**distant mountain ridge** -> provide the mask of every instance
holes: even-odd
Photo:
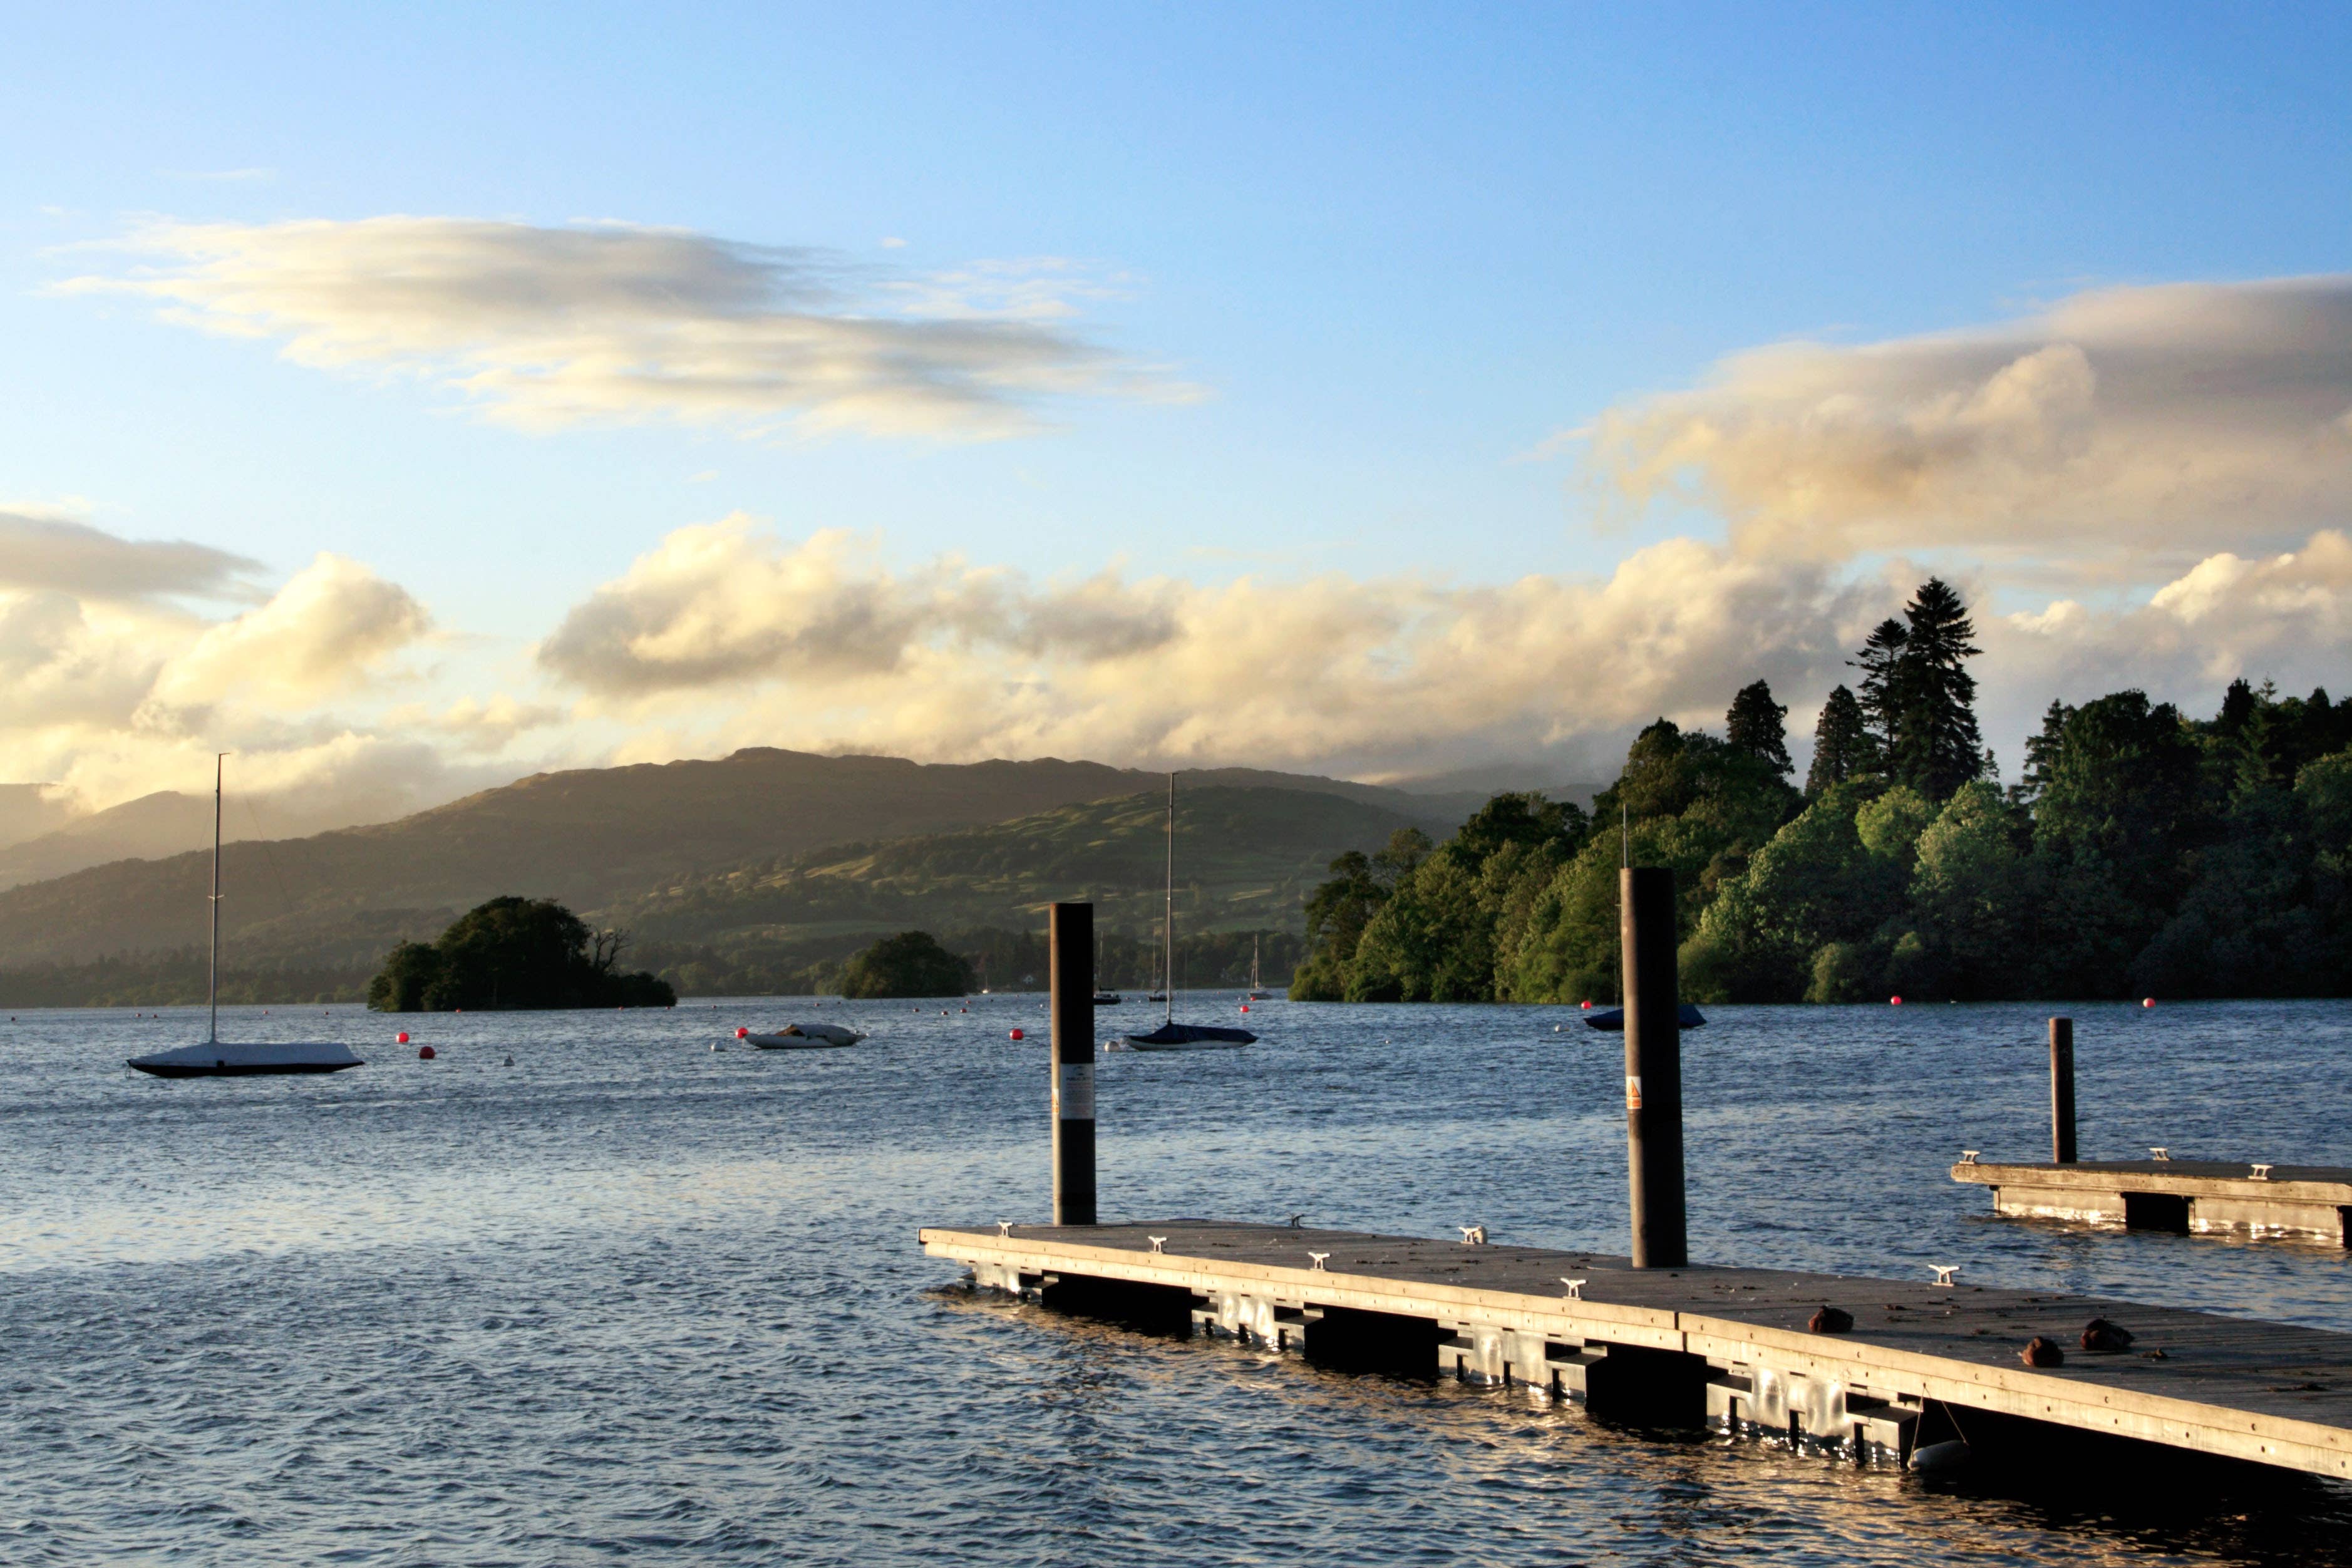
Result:
[[[374,961],[395,940],[433,935],[457,913],[501,892],[555,898],[588,912],[691,878],[841,844],[867,844],[971,827],[1162,787],[1164,774],[1057,759],[932,765],[884,757],[833,757],[760,747],[719,759],[541,773],[392,822],[289,839],[230,844],[224,853],[223,931],[234,963],[336,969]],[[198,849],[164,858],[118,861],[0,891],[0,970],[184,950],[205,942],[209,851]],[[1405,793],[1341,781],[1245,769],[1216,769],[1180,774],[1180,788],[1261,787],[1339,797],[1444,831],[1452,816]]]
[[[1148,792],[1063,806],[1013,820],[947,833],[834,847],[691,878],[609,907],[602,914],[648,942],[791,942],[848,930],[891,931],[919,922],[942,931],[982,926],[1042,930],[1045,904],[1060,899],[1092,902],[1097,931],[1149,938],[1158,931],[1165,908],[1166,821],[1164,794]],[[1389,807],[1310,789],[1180,785],[1177,818],[1176,904],[1180,931],[1225,928],[1304,931],[1303,900],[1340,852],[1379,849],[1397,829],[1426,824]]]

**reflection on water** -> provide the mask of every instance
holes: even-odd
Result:
[[[2066,1475],[1942,1487],[1751,1446],[1667,1441],[1494,1390],[1331,1375],[1234,1346],[1146,1339],[938,1291],[954,1271],[915,1252],[919,1223],[1042,1217],[1045,1186],[1044,1074],[1039,997],[988,997],[961,1008],[828,1005],[876,1039],[848,1052],[759,1053],[710,1043],[801,1009],[767,1001],[641,1013],[408,1019],[436,1063],[389,1043],[397,1023],[346,1009],[237,1010],[243,1037],[347,1037],[372,1063],[335,1077],[168,1083],[131,1075],[121,1058],[193,1037],[197,1015],[24,1014],[0,1028],[0,1358],[10,1440],[0,1473],[0,1562],[81,1563],[104,1554],[201,1563],[703,1561],[1810,1563],[2352,1563],[2352,1500],[2320,1482],[2206,1476],[2192,1487]],[[1959,1147],[2031,1157],[2045,1145],[2041,1017],[2034,1007],[1724,1009],[1686,1041],[1694,1250],[1724,1262],[1921,1277],[1927,1263],[1961,1262],[1972,1280],[2136,1296],[2352,1331],[2352,1287],[2342,1251],[1991,1222],[1985,1195],[1943,1175]],[[1481,1222],[1500,1240],[1622,1249],[1624,1176],[1617,1047],[1560,1009],[1287,1007],[1255,1008],[1266,1039],[1235,1054],[1106,1057],[1099,1088],[1106,1217],[1213,1215],[1440,1234]],[[2329,1004],[2076,1008],[2084,1152],[2346,1163],[2347,1009]]]

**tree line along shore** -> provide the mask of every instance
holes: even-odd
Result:
[[[1867,1000],[2346,995],[2352,984],[2352,706],[2234,681],[2213,718],[2193,719],[2134,689],[2048,709],[2025,753],[2022,782],[2002,788],[1975,720],[1974,626],[1950,587],[1931,580],[1855,654],[1856,684],[1836,688],[1822,709],[1810,773],[1797,785],[1779,704],[1760,679],[1736,694],[1721,735],[1657,721],[1634,738],[1620,777],[1585,811],[1539,795],[1498,795],[1444,843],[1401,830],[1380,853],[1342,855],[1307,901],[1308,950],[1289,987],[1292,1000],[1575,1003],[1616,998],[1619,982],[1617,869],[1624,860],[1675,871],[1684,993],[1694,1001],[1836,1003]]]
[[[1345,852],[1303,901],[1303,935],[1250,921],[1182,932],[1174,966],[1179,987],[1241,984],[1257,957],[1269,976],[1290,970],[1292,1000],[1566,1003],[1615,999],[1618,983],[1617,867],[1626,859],[1676,871],[1684,991],[1696,1001],[1766,1001],[2339,995],[2352,990],[2352,706],[2234,681],[2211,719],[2191,718],[2134,689],[2047,710],[2017,784],[2003,787],[1975,717],[1974,626],[1957,593],[1932,579],[1869,636],[1820,711],[1811,766],[1801,786],[1787,745],[1784,709],[1761,679],[1734,696],[1720,735],[1658,720],[1634,738],[1619,777],[1585,809],[1534,793],[1495,795],[1441,844],[1416,827],[1397,828],[1382,848]],[[223,973],[225,1002],[358,1001],[391,1010],[665,1005],[677,994],[913,994],[1041,986],[1047,968],[1043,931],[984,926],[877,939],[873,928],[736,950],[660,939],[634,945],[642,970],[619,969],[625,931],[595,929],[553,900],[502,897],[476,907],[431,942],[398,942],[374,976],[295,965]],[[189,950],[0,972],[0,1005],[159,1005],[203,999],[204,953]],[[1161,984],[1157,924],[1150,931],[1104,932],[1097,983],[1127,990]],[[1036,896],[1065,897],[1059,861]]]

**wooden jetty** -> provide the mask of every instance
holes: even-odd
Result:
[[[1986,1163],[1969,1155],[1949,1169],[1953,1180],[1991,1187],[1995,1212],[2007,1216],[2057,1219],[2185,1234],[2232,1233],[2352,1245],[2352,1168],[2163,1159],[2060,1163]]]
[[[1786,1436],[1856,1459],[1903,1460],[1914,1448],[1930,1409],[1965,1436],[1977,1411],[2352,1480],[2352,1335],[2061,1294],[1742,1268],[1634,1269],[1621,1257],[1283,1226],[1179,1219],[1141,1225],[937,1227],[920,1232],[926,1253],[964,1265],[976,1286],[1022,1294],[1076,1313],[1166,1331],[1220,1332],[1348,1368],[1451,1373],[1477,1381],[1518,1384],[1636,1423]],[[2101,1317],[2134,1336],[2126,1349],[2098,1355],[2080,1349],[2085,1325]],[[2063,1366],[2030,1368],[2020,1352],[2038,1334],[2064,1349]],[[1824,1306],[1851,1314],[1849,1331],[1815,1333],[1808,1325]],[[1930,1421],[1927,1441],[1955,1434]]]
[[[2072,1020],[2055,1016],[2048,1022],[2053,1155],[2047,1163],[1985,1163],[1971,1150],[1949,1171],[1954,1181],[1991,1186],[1996,1214],[2018,1217],[2054,1219],[2184,1234],[2240,1234],[2257,1237],[2280,1237],[2352,1246],[2352,1168],[2175,1160],[2167,1147],[2151,1148],[2148,1161],[2079,1161],[2076,1148],[2074,1058]]]
[[[1686,1253],[1674,889],[1670,872],[1630,867],[1620,872],[1631,1257],[1492,1245],[1475,1226],[1460,1242],[1193,1219],[1098,1225],[1088,905],[1051,906],[1053,1225],[925,1227],[919,1240],[929,1255],[962,1264],[975,1287],[1029,1296],[1049,1307],[1158,1331],[1228,1333],[1339,1367],[1517,1383],[1634,1424],[1771,1434],[1869,1461],[1934,1448],[2059,1435],[2080,1449],[2092,1434],[2352,1481],[2352,1335],[2073,1295],[1984,1288],[1952,1278],[1900,1281],[1691,1265]],[[2053,1152],[2063,1174],[2094,1169],[2074,1165],[2072,1026],[2052,1021]],[[2012,1168],[2046,1182],[2052,1167],[1960,1166],[1985,1175]],[[2279,1190],[2312,1184],[2282,1169]]]

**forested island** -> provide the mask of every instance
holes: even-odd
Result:
[[[401,942],[367,987],[368,1006],[384,1012],[673,1006],[677,994],[668,983],[647,972],[624,973],[617,964],[626,939],[618,931],[597,931],[556,901],[505,896],[480,904],[447,927],[435,943]]]
[[[913,930],[882,939],[853,956],[844,968],[840,979],[841,994],[849,999],[963,996],[972,986],[972,968],[963,958],[947,950],[929,933]]]
[[[1308,947],[1288,993],[1294,1000],[1576,1002],[1615,998],[1619,984],[1617,871],[1622,858],[1677,873],[1684,994],[1696,1001],[2175,997],[2342,995],[2352,986],[2352,706],[2233,681],[2216,716],[2196,720],[2129,689],[2072,707],[2053,700],[2027,748],[2022,783],[2003,789],[1974,716],[1974,627],[1958,595],[1932,580],[1854,656],[1859,680],[1833,690],[1821,712],[1812,767],[1798,787],[1780,706],[1760,679],[1736,694],[1721,736],[1658,721],[1636,736],[1618,781],[1596,797],[1592,813],[1538,795],[1498,795],[1443,844],[1405,829],[1377,854],[1344,854],[1307,901]]]

